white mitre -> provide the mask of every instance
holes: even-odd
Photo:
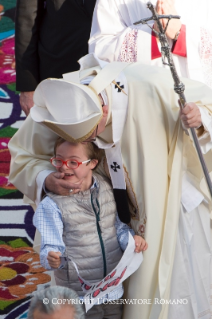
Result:
[[[87,139],[93,132],[95,130],[103,115],[101,104],[97,94],[90,88],[88,86],[75,83],[72,83],[62,79],[48,79],[41,82],[36,89],[34,95],[34,103],[35,103],[30,112],[32,119],[37,122],[46,126],[65,139],[71,142],[80,142]]]

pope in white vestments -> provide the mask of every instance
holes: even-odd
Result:
[[[169,71],[136,63],[132,64],[122,63],[106,63],[97,59],[92,54],[81,59],[81,71],[64,75],[64,81],[51,79],[41,83],[35,95],[35,106],[23,125],[11,140],[9,146],[12,157],[10,175],[10,181],[33,201],[39,201],[40,186],[52,168],[49,160],[53,154],[53,145],[58,135],[71,140],[86,140],[90,132],[97,132],[98,136],[95,143],[101,148],[105,149],[109,171],[114,188],[124,188],[123,173],[125,177],[127,189],[130,200],[132,219],[131,224],[137,233],[145,235],[150,248],[144,255],[144,261],[138,271],[131,277],[127,291],[127,297],[138,300],[135,304],[126,307],[125,318],[145,319],[196,318],[209,318],[210,272],[211,253],[210,244],[209,209],[210,197],[203,180],[203,176],[194,147],[188,135],[183,131],[179,117],[178,96],[174,93],[171,76]],[[195,102],[201,113],[201,127],[196,131],[210,171],[212,171],[212,156],[211,152],[212,140],[211,127],[212,99],[212,90],[199,82],[183,79],[186,86],[187,100]],[[70,97],[70,91],[62,88],[69,85],[90,92],[89,98],[95,95],[95,109],[78,93]],[[102,111],[102,103],[96,101],[100,92],[108,107],[104,131],[98,133],[98,124],[101,128]],[[182,178],[185,186],[184,194],[185,198],[184,204],[180,205]],[[147,299],[151,299],[148,305],[140,303]],[[198,237],[194,236],[193,230],[198,230]],[[87,126],[88,121],[92,122],[92,128]],[[172,305],[166,304],[172,297]],[[194,196],[196,206],[192,208]],[[178,217],[186,213],[185,219]],[[85,82],[91,83],[84,89]],[[182,230],[182,236],[178,233]]]
[[[211,250],[211,233],[209,211],[204,197],[194,184],[193,179],[187,172],[186,162],[184,159],[181,199],[181,209],[175,255],[172,274],[170,296],[172,300],[186,294],[190,296],[191,306],[189,310],[184,306],[169,306],[168,319],[187,318],[211,318],[210,296],[212,295],[207,281],[212,284],[212,276],[206,275],[211,272],[212,265],[209,257]],[[143,18],[150,17],[151,13],[146,7],[146,1],[117,0],[113,1],[107,1],[99,0],[94,11],[90,42],[90,52],[94,52],[99,58],[108,61],[115,61],[141,62],[153,66],[168,67],[163,65],[160,52],[160,45],[151,29],[144,25],[133,25],[133,23]],[[174,1],[164,1],[164,3],[174,3],[175,12],[158,12],[162,14],[180,14],[182,23],[180,32],[176,33],[176,39],[168,38],[176,68],[179,75],[201,81],[212,88],[212,26],[211,22],[212,10],[212,1],[208,0],[199,1],[195,0],[178,0]],[[203,115],[211,137],[212,135],[212,125],[211,116],[207,112]],[[134,312],[133,308],[126,307],[124,319],[128,318],[132,313],[134,318],[139,318],[139,313]],[[130,286],[138,282],[138,276],[130,278],[128,297],[132,297]],[[210,138],[203,148],[204,154],[211,148],[211,141]],[[159,318],[156,313],[150,318]],[[205,243],[201,242],[204,237]],[[156,4],[155,0],[151,3]]]

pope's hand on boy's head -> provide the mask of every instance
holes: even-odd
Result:
[[[60,266],[61,262],[60,258],[61,254],[62,253],[58,252],[50,251],[48,254],[48,255],[47,259],[49,264],[51,268],[55,268],[56,269]]]
[[[77,184],[72,183],[63,179],[64,175],[64,173],[57,172],[53,172],[46,177],[45,182],[45,188],[49,191],[55,194],[66,196],[70,195],[70,190],[73,190],[72,194],[73,193],[75,193],[79,191],[81,187],[81,182]]]

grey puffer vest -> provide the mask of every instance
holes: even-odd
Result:
[[[73,289],[81,296],[85,294],[82,289],[75,269],[70,259],[75,262],[82,277],[92,283],[103,279],[118,263],[122,256],[122,252],[117,240],[115,225],[116,211],[116,205],[114,200],[112,187],[109,183],[99,175],[95,174],[94,176],[97,186],[92,189],[70,196],[59,196],[51,193],[50,196],[58,206],[61,211],[64,227],[63,234],[63,238],[66,248],[66,254],[68,261],[63,269],[58,269],[54,272],[57,285],[69,287]]]

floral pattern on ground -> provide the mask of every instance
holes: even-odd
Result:
[[[38,285],[48,283],[51,279],[44,268],[40,265],[39,256],[31,247],[26,247],[14,248],[8,245],[0,245],[0,297],[1,301],[6,302],[14,302],[13,305],[16,306],[16,302],[25,299],[30,296],[33,292],[37,290]]]

